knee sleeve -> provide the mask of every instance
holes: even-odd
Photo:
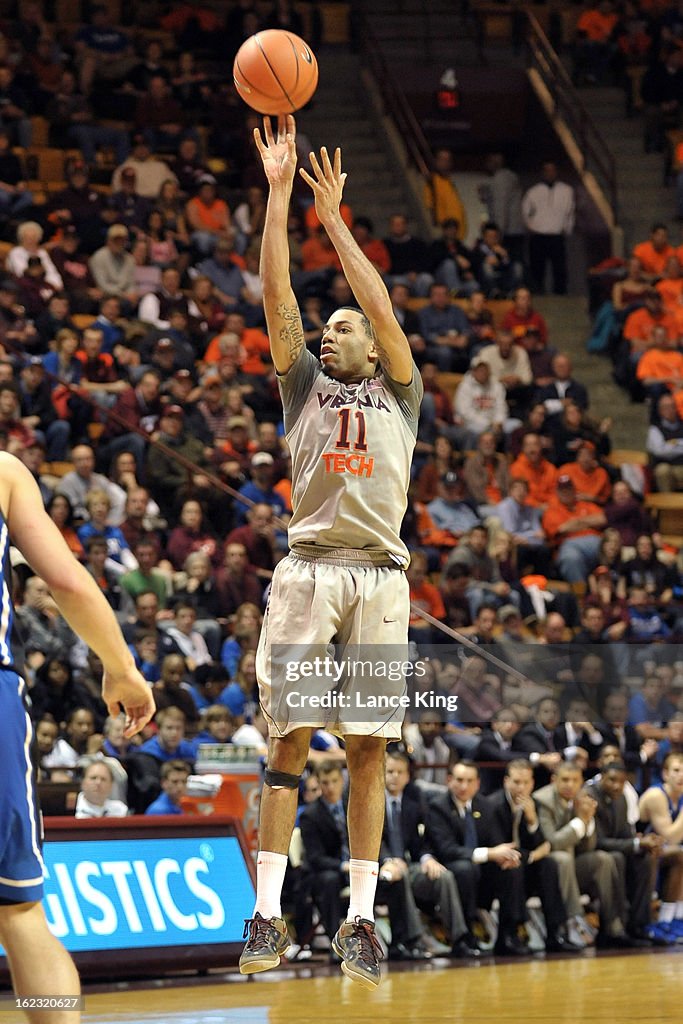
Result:
[[[300,780],[300,775],[296,775],[284,772],[274,769],[266,768],[264,775],[266,785],[272,788],[298,789]]]

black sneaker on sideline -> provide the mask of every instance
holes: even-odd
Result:
[[[342,958],[341,969],[346,976],[371,990],[377,987],[381,979],[379,962],[384,956],[375,932],[375,923],[357,916],[353,922],[344,922],[339,928],[332,941],[333,950]]]

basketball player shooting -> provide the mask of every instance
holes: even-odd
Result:
[[[341,217],[339,209],[345,180],[339,148],[331,161],[326,149],[311,157],[312,175],[299,171],[314,192],[316,213],[337,251],[344,272],[361,308],[339,308],[324,327],[319,362],[305,347],[301,315],[290,283],[287,218],[296,167],[295,120],[280,116],[275,138],[268,118],[264,119],[264,138],[256,128],[254,136],[270,186],[260,265],[270,346],[283,402],[285,430],[292,456],[293,515],[289,525],[290,554],[276,567],[257,654],[257,670],[261,703],[269,722],[269,752],[261,805],[256,902],[253,917],[244,924],[247,941],[240,960],[241,973],[250,974],[276,967],[290,943],[279,903],[297,804],[297,793],[313,729],[330,726],[329,713],[311,707],[305,720],[286,718],[287,702],[277,700],[272,652],[275,645],[381,644],[398,650],[406,648],[409,613],[408,551],[398,535],[404,514],[422,390],[421,379],[381,278],[362,252]],[[359,722],[341,708],[333,727],[345,740],[350,785],[348,809],[349,861],[350,904],[347,918],[332,940],[345,975],[371,989],[379,984],[381,948],[376,937],[373,911],[385,804],[384,763],[386,740],[401,737],[400,716],[386,722]],[[330,679],[307,678],[301,685],[310,693],[321,695],[330,689]],[[403,693],[404,679],[393,684],[397,695]],[[363,684],[372,691],[372,679]]]

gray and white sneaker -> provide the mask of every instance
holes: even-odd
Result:
[[[276,917],[265,919],[257,911],[252,919],[245,919],[243,938],[248,938],[239,961],[239,967],[240,973],[245,975],[262,972],[278,966],[282,956],[290,946],[290,940],[284,920]]]
[[[342,960],[341,969],[346,976],[367,988],[374,989],[379,985],[381,978],[379,962],[383,957],[382,948],[376,935],[374,922],[356,916],[354,921],[342,923],[332,941],[332,948]]]

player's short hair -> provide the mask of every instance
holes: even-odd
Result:
[[[338,308],[341,310],[351,310],[360,314],[361,323],[367,335],[372,341],[376,341],[377,339],[375,331],[369,319],[363,311],[363,310],[355,306],[343,306]]]

